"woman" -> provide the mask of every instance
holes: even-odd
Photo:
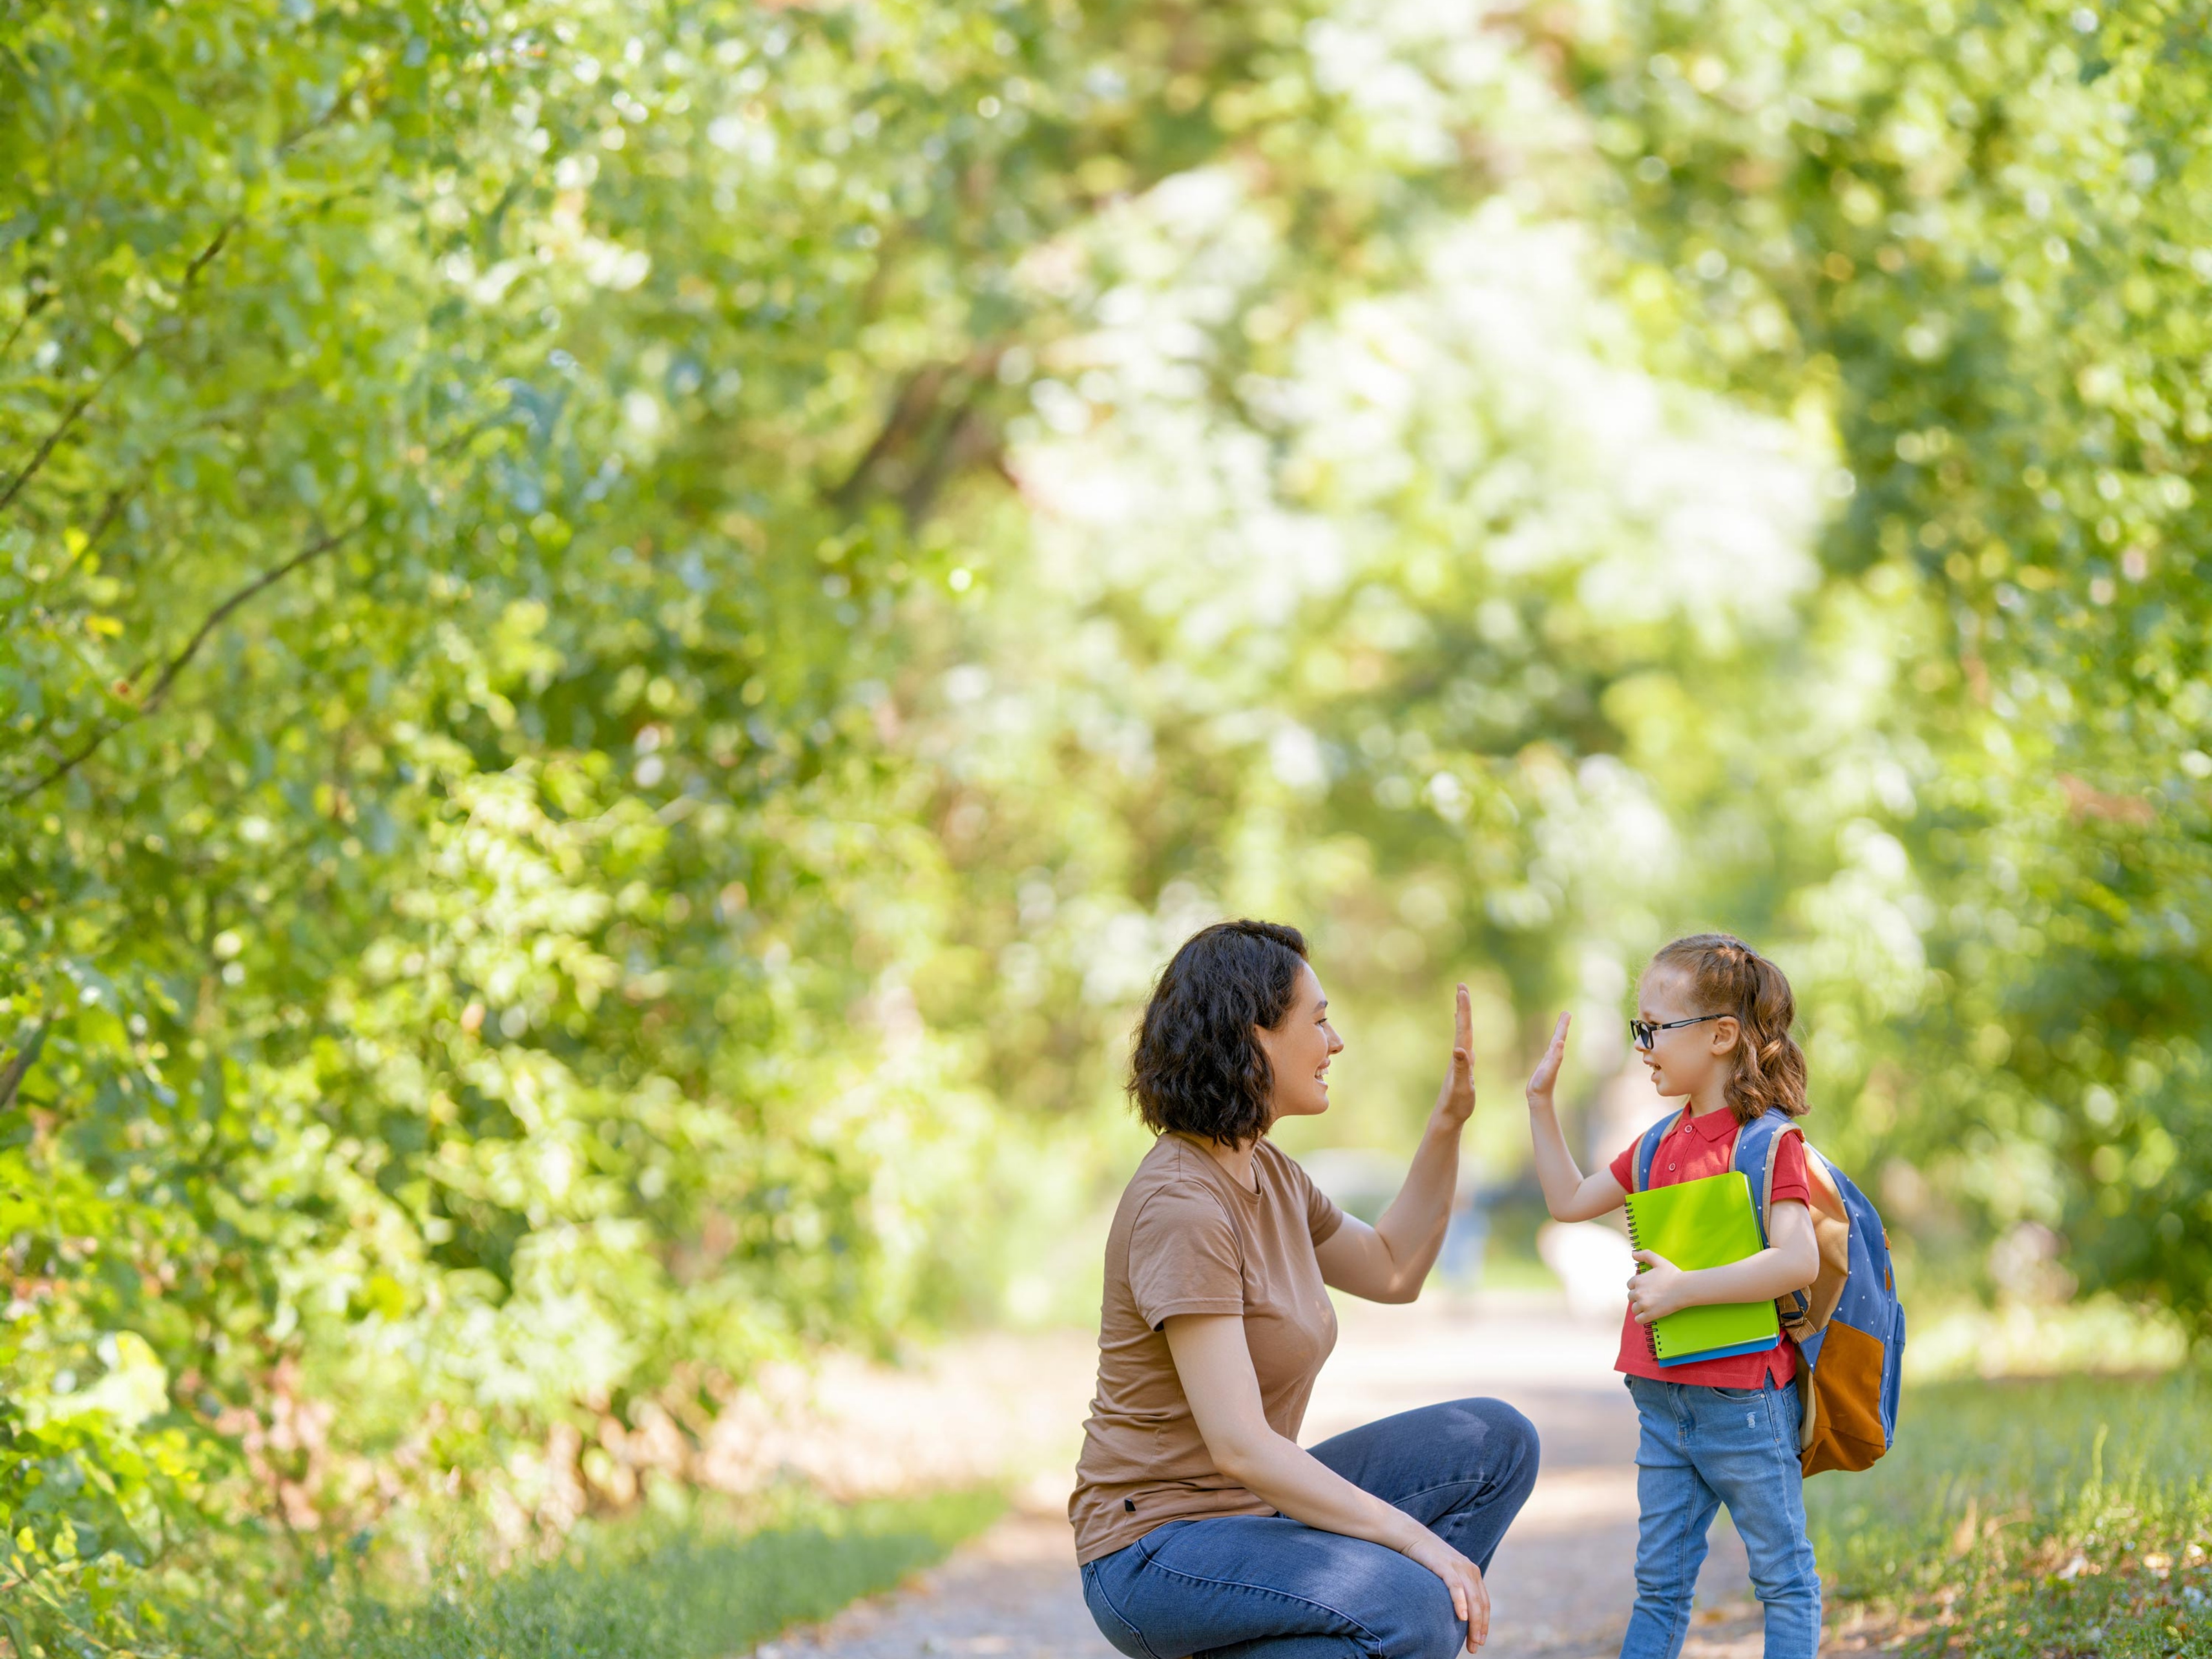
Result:
[[[1413,1301],[1440,1247],[1455,1184],[1459,1138],[1474,1106],[1468,994],[1460,987],[1452,1066],[1401,1191],[1375,1228],[1342,1213],[1265,1134],[1276,1120],[1326,1111],[1328,1066],[1342,1046],[1296,929],[1246,920],[1208,927],[1185,943],[1164,972],[1142,1020],[1129,1086],[1158,1139],[1124,1193],[1108,1239],[1099,1376],[1071,1508],[1086,1601],[1103,1634],[1131,1659],[1234,1651],[1242,1659],[1447,1659],[1486,1640],[1490,1607],[1482,1575],[1537,1474],[1538,1439],[1525,1417],[1499,1401],[1475,1398],[1402,1413],[1301,1450],[1295,1441],[1313,1383],[1337,1333],[1325,1285],[1382,1303]]]

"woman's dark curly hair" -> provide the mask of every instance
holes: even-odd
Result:
[[[1242,919],[1206,927],[1186,942],[1164,970],[1145,1012],[1135,1042],[1129,1091],[1146,1124],[1157,1133],[1180,1132],[1226,1145],[1253,1139],[1268,1127],[1273,1076],[1254,1028],[1274,1029],[1289,1012],[1307,949],[1304,937],[1295,927]]]

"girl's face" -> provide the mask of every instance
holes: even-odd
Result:
[[[1733,1068],[1733,1053],[1739,1037],[1739,1021],[1732,1015],[1655,1033],[1652,1048],[1638,1052],[1662,1098],[1675,1099],[1694,1095],[1715,1080],[1724,1080]],[[1656,1026],[1712,1012],[1692,1005],[1692,988],[1687,975],[1670,968],[1654,968],[1646,971],[1638,987],[1638,1018]]]
[[[1310,966],[1302,964],[1290,1008],[1275,1029],[1255,1028],[1256,1037],[1273,1073],[1271,1121],[1282,1117],[1319,1115],[1329,1107],[1326,1074],[1332,1059],[1344,1046],[1328,1020],[1328,1001]]]

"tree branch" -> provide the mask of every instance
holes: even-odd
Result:
[[[118,485],[109,491],[99,515],[80,546],[66,557],[59,568],[26,594],[24,606],[33,605],[48,588],[64,580],[87,556],[94,550],[129,504],[146,485],[144,475],[127,484]],[[11,625],[22,606],[9,613],[5,624]]]
[[[106,387],[142,354],[154,336],[149,329],[93,387],[73,404],[23,469],[0,492],[0,512],[4,512],[50,458],[53,451]],[[335,120],[344,106],[377,76],[370,70],[348,87],[342,88],[322,113],[280,139],[274,155],[281,158]],[[178,288],[180,295],[189,290],[246,219],[243,211],[234,215],[188,264]]]
[[[296,555],[241,587],[205,617],[183,648],[171,659],[139,705],[141,716],[156,710],[181,672],[186,668],[210,636],[234,612],[269,587],[311,562],[328,554],[363,528],[366,517],[341,530],[329,532],[310,543]]]
[[[32,459],[0,493],[0,512],[4,512],[50,458],[53,451],[106,387],[142,354],[153,336],[149,330],[89,391],[75,402],[40,445]],[[282,138],[275,148],[275,157],[283,157],[333,121],[348,103],[377,76],[369,70],[351,85],[340,89],[322,113]],[[246,219],[243,212],[234,214],[188,264],[179,284],[179,293],[189,290]],[[30,307],[7,341],[9,347],[37,307]]]
[[[37,293],[27,300],[22,313],[10,330],[4,342],[0,342],[0,361],[3,361],[11,352],[29,322],[55,298],[55,293],[51,288]]]
[[[4,511],[42,467],[82,415],[114,380],[142,354],[148,337],[142,336],[91,388],[88,389],[70,406],[43,441],[27,464],[20,471],[0,494],[0,511]]]
[[[12,1106],[23,1078],[41,1051],[52,1017],[49,1013],[40,1020],[31,1038],[0,1073],[0,1111],[5,1111]]]
[[[0,493],[0,512],[5,511],[39,471],[88,409],[124,371],[137,361],[154,337],[151,331],[143,334],[95,384],[74,402],[54,428],[50,431],[31,459]],[[242,221],[243,215],[234,215],[188,265],[179,288],[179,295],[190,289]]]
[[[994,374],[1005,348],[995,344],[978,348],[964,362],[930,364],[910,375],[900,389],[874,438],[845,477],[828,491],[828,501],[840,511],[853,513],[870,493],[882,489],[896,496],[909,521],[921,515],[943,483],[949,463],[971,459],[979,448],[976,402]]]
[[[327,532],[307,544],[300,552],[239,588],[204,617],[182,647],[164,664],[153,683],[130,716],[107,721],[88,741],[32,781],[15,787],[9,794],[17,800],[37,793],[71,772],[118,732],[157,712],[177,681],[212,635],[236,611],[269,587],[337,549],[367,526],[366,514],[345,528]]]
[[[870,477],[878,465],[903,444],[913,429],[925,422],[936,408],[951,369],[945,364],[928,365],[909,376],[896,397],[878,431],[843,480],[830,490],[830,501],[842,510],[850,511],[866,489]]]
[[[143,486],[143,477],[126,486],[119,486],[112,490],[99,518],[87,535],[84,545],[70,559],[70,566],[96,548],[125,508]]]

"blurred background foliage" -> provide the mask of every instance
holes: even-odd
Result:
[[[2212,1320],[2203,547],[2212,191],[2205,21],[2187,8],[1822,0],[1231,0],[760,6],[725,0],[106,0],[0,4],[0,1018],[14,1030],[0,1133],[0,1439],[12,1605],[152,1651],[190,1607],[239,1632],[427,1494],[477,1507],[513,1550],[636,1494],[617,1449],[650,1439],[671,1478],[763,1360],[957,1319],[1082,1311],[1088,1210],[1134,1152],[1115,1100],[1129,1014],[1182,935],[1225,910],[1304,924],[1348,1034],[1346,1109],[1301,1140],[1400,1146],[1431,1087],[1452,978],[1476,981],[1487,1097],[1503,1102],[1553,1009],[1574,1006],[1587,1095],[1622,1069],[1624,997],[1643,955],[1675,931],[1729,925],[1773,951],[1800,987],[1820,1143],[1874,1179],[1920,1282],[2011,1293],[2070,1281]],[[1493,1178],[1521,1137],[1508,1109],[1477,1127]]]

